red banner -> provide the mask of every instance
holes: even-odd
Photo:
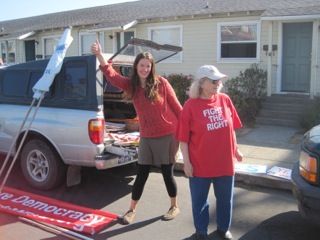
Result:
[[[109,224],[117,219],[118,215],[100,210],[96,210],[79,206],[53,199],[7,187],[4,187],[2,193],[0,193],[0,211],[7,213],[24,217],[47,223],[55,225],[80,232],[88,233],[92,235],[102,230]]]

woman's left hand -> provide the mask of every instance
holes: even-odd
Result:
[[[188,161],[184,161],[184,169],[183,167],[184,172],[187,177],[193,177],[193,168],[192,164]]]
[[[95,56],[100,55],[102,54],[102,49],[99,41],[97,39],[91,46],[91,50],[92,54],[97,55]]]
[[[237,147],[235,154],[235,156],[238,162],[241,162],[243,159],[243,155],[239,149]]]

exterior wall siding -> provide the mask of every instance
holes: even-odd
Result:
[[[268,21],[262,21],[261,24],[261,36],[260,40],[261,42],[260,55],[261,59],[260,64],[261,68],[267,70],[268,66],[268,59],[270,56],[271,60],[271,89],[272,93],[276,93],[278,91],[277,89],[278,75],[279,65],[282,63],[279,63],[279,57],[281,53],[279,52],[279,23],[275,21],[271,22],[272,26],[272,32],[271,41],[272,45],[276,45],[278,49],[278,50],[274,51],[269,51],[267,52],[263,50],[263,45],[268,45],[269,43],[269,28],[270,22]]]
[[[183,49],[182,56],[182,61],[177,63],[166,63],[168,62],[159,63],[157,67],[157,72],[162,75],[167,75],[173,73],[189,75],[193,75],[198,67],[205,64],[212,64],[216,66],[230,78],[238,76],[240,72],[250,67],[252,63],[257,63],[262,68],[267,70],[269,58],[271,58],[271,93],[278,93],[281,79],[280,73],[281,61],[281,44],[282,38],[281,33],[282,21],[272,21],[272,32],[271,41],[272,45],[277,45],[277,51],[266,53],[263,49],[263,45],[269,45],[269,31],[270,21],[261,21],[260,24],[260,33],[259,37],[260,45],[259,52],[260,58],[255,61],[232,61],[234,62],[219,61],[217,56],[218,44],[218,23],[228,23],[246,21],[259,22],[260,16],[247,16],[245,17],[233,17],[219,18],[195,19],[175,21],[146,23],[138,24],[132,28],[137,38],[149,39],[149,29],[154,27],[175,26],[182,26],[182,45]],[[319,49],[320,45],[320,36],[312,38],[317,41],[313,50],[313,54],[316,54],[312,68],[312,85],[311,94],[320,95],[320,53]],[[60,36],[62,33],[61,29],[56,31],[47,31],[38,33],[25,40],[35,39],[38,43],[35,47],[36,51],[36,55],[43,55],[43,38],[53,36]],[[116,30],[107,30],[102,33],[104,50],[107,54],[115,52],[115,47],[116,43],[115,34]],[[80,29],[74,27],[72,31],[73,42],[67,52],[67,56],[79,55],[79,33]],[[24,45],[24,41],[16,40],[16,62],[25,62]]]
[[[159,63],[157,69],[159,74],[181,73],[186,75],[191,74],[193,75],[198,67],[205,64],[212,64],[216,66],[230,77],[238,76],[240,72],[250,67],[253,62],[245,62],[241,61],[237,62],[219,62],[217,59],[217,31],[218,23],[223,22],[255,21],[257,21],[259,17],[248,17],[244,18],[222,18],[195,20],[168,22],[141,24],[137,27],[137,37],[148,39],[148,28],[163,26],[181,25],[183,29],[182,32],[182,40],[183,46],[182,59],[182,63]],[[259,61],[255,62],[259,64]]]
[[[313,77],[314,75],[313,84],[314,82],[313,87],[314,87],[313,91],[315,96],[320,97],[320,34],[318,31],[317,35],[318,33],[316,48],[314,51],[316,51],[316,61],[314,65],[313,67],[312,65],[312,69],[314,72]],[[316,29],[319,29],[320,23],[319,19],[316,23],[317,26]]]

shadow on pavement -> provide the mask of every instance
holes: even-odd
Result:
[[[9,176],[6,186],[43,196],[86,207],[96,209],[101,209],[123,197],[131,193],[132,184],[130,183],[134,180],[136,173],[136,165],[134,164],[127,165],[120,168],[116,168],[103,170],[98,170],[94,168],[82,168],[82,177],[80,185],[68,187],[64,184],[54,189],[47,191],[37,190],[28,185],[24,178],[18,163],[17,161]],[[0,168],[2,164],[0,160]]]
[[[304,219],[300,216],[299,212],[295,211],[289,211],[291,212],[282,213],[275,216],[264,221],[255,228],[243,235],[239,240],[285,240],[299,240],[303,239],[314,240],[318,240],[320,235],[320,230],[319,226],[311,224]]]
[[[106,232],[101,233],[97,235],[95,235],[94,239],[98,240],[102,240],[108,239],[114,236],[128,232],[133,231],[137,229],[141,228],[154,223],[161,220],[162,219],[162,215],[157,217],[156,217],[143,221],[138,222],[118,228],[113,230],[109,230]]]

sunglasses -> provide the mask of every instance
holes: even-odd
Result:
[[[216,84],[220,83],[221,80],[220,79],[218,80],[213,80],[209,79],[212,84]]]

